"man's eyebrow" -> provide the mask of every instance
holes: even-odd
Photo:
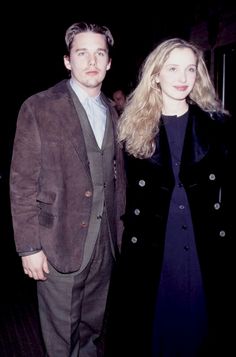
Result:
[[[76,52],[83,51],[89,51],[89,49],[87,48],[78,48],[74,51]],[[94,51],[99,51],[108,52],[107,48],[98,48]]]

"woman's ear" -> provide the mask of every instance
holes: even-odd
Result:
[[[158,73],[155,77],[155,82],[158,83],[160,82]]]

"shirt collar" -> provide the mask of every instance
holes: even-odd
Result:
[[[93,97],[89,96],[76,81],[72,78],[70,78],[70,84],[72,88],[78,97],[81,103],[84,105],[84,102],[85,104],[87,98],[91,99],[95,99],[93,100],[100,102],[100,92],[97,96]]]

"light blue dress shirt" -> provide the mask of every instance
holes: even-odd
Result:
[[[103,104],[100,97],[100,93],[95,97],[89,96],[71,77],[70,82],[70,84],[72,88],[75,92],[84,108],[88,117],[89,121],[98,145],[101,149],[104,136],[105,129],[106,123],[106,108]]]

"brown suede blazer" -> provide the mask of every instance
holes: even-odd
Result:
[[[10,189],[12,216],[16,249],[19,254],[32,252],[43,249],[50,262],[61,272],[70,272],[79,270],[82,260],[92,202],[92,194],[93,190],[85,144],[79,119],[67,86],[67,80],[64,80],[45,91],[33,95],[24,102],[19,112],[13,150],[10,177]],[[123,160],[122,153],[116,143],[116,155],[114,159],[114,175],[116,194],[116,199],[112,208],[106,208],[114,210],[117,220],[117,244],[120,245],[122,226],[120,217],[124,210],[125,201]],[[115,129],[117,118],[116,113],[105,96],[103,98],[110,110],[110,115]],[[81,105],[81,111],[85,110]]]

